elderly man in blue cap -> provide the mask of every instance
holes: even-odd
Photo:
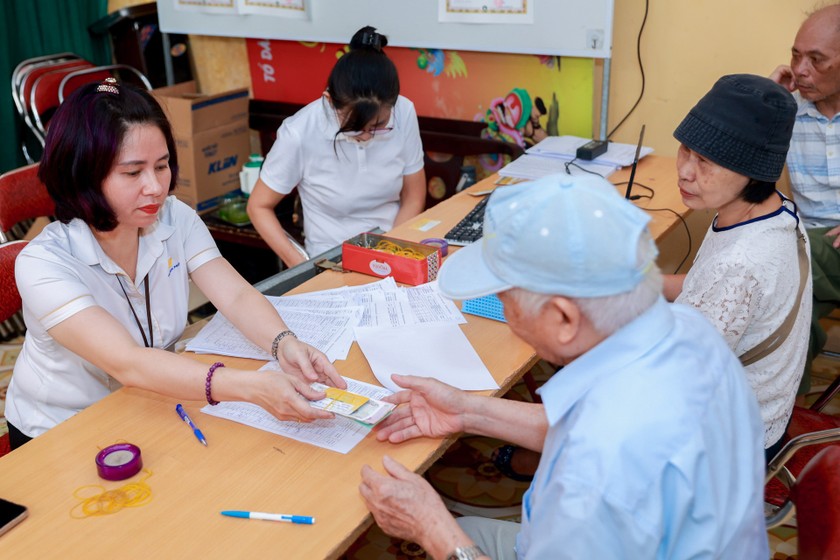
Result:
[[[542,453],[540,465],[522,504],[522,524],[475,517],[453,519],[429,483],[386,455],[383,461],[384,474],[363,466],[360,493],[380,526],[387,533],[418,542],[434,559],[517,558],[712,558],[767,559],[769,554],[763,518],[763,428],[755,399],[740,364],[715,329],[694,308],[666,303],[661,294],[662,278],[655,264],[656,249],[647,230],[648,216],[620,197],[612,185],[598,178],[553,176],[528,184],[504,188],[493,194],[486,210],[484,240],[452,254],[443,267],[438,282],[443,293],[457,300],[498,293],[510,328],[547,361],[566,365],[541,390],[543,405],[472,395],[431,379],[394,375],[393,380],[405,389],[392,398],[402,404],[378,431],[378,439],[397,443],[417,437],[441,437],[466,432],[503,439]]]

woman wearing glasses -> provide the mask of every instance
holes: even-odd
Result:
[[[248,213],[256,229],[288,267],[306,260],[293,247],[274,212],[275,206],[297,186],[303,206],[305,246],[310,257],[323,252],[358,234],[378,227],[386,231],[420,213],[425,202],[425,176],[423,170],[423,154],[416,114],[412,102],[399,95],[399,80],[394,63],[382,52],[388,40],[371,27],[364,27],[352,37],[349,52],[340,58],[331,72],[324,95],[282,123],[248,203]]]

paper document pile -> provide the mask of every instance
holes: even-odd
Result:
[[[573,136],[550,136],[525,151],[526,153],[498,171],[500,176],[527,179],[536,179],[551,174],[564,173],[575,175],[594,173],[606,178],[620,168],[632,165],[635,154],[636,145],[609,142],[607,152],[590,161],[576,159],[576,149],[591,140]],[[654,152],[651,147],[641,147],[640,158]]]

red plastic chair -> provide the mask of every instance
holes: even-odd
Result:
[[[820,560],[840,558],[840,446],[835,445],[820,451],[807,465],[802,471],[799,478],[791,491],[791,496],[796,508],[797,524],[798,556],[799,560]]]
[[[29,91],[28,104],[28,112],[41,138],[45,137],[48,123],[52,115],[59,105],[59,87],[64,77],[75,71],[93,67],[93,64],[87,61],[82,60],[54,65],[43,70],[33,83]]]
[[[112,64],[114,65],[101,66],[82,69],[67,74],[61,81],[58,92],[59,102],[61,103],[71,92],[87,83],[94,82],[100,82],[109,77],[114,77],[120,82],[124,81],[145,87],[148,91],[152,89],[151,84],[146,76],[142,72],[131,66],[123,64]]]
[[[765,489],[765,503],[770,506],[766,520],[767,527],[772,528],[786,523],[793,515],[794,505],[789,492],[807,465],[818,453],[827,448],[840,448],[840,444],[834,442],[840,441],[840,418],[821,412],[824,407],[840,390],[840,377],[828,387],[810,408],[794,407],[790,424],[786,435],[787,443],[768,464]]]
[[[28,241],[12,241],[0,245],[0,323],[5,323],[21,310],[22,306],[21,298],[16,285],[14,273],[14,266],[17,256],[23,248],[27,245]]]
[[[0,175],[0,243],[4,243],[13,238],[22,236],[20,232],[12,232],[20,223],[40,217],[51,217],[55,211],[54,203],[47,191],[46,187],[37,177],[39,164],[32,164]]]

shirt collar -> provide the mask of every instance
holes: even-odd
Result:
[[[814,102],[804,99],[798,91],[793,93],[794,98],[797,103],[797,110],[796,117],[807,116],[827,122],[836,119],[840,114],[836,115],[830,119],[821,113],[816,107]]]
[[[75,240],[74,254],[81,261],[89,266],[99,265],[107,273],[116,275],[124,272],[103,250],[93,234],[89,225],[80,219],[75,218],[69,224],[71,238]],[[136,278],[143,278],[149,271],[156,260],[163,254],[165,241],[175,232],[174,226],[162,222],[158,219],[154,224],[141,232],[137,267]],[[169,206],[167,202],[161,210]]]
[[[600,383],[609,383],[612,376],[621,374],[625,367],[647,353],[664,339],[673,328],[675,321],[669,304],[661,297],[648,310],[555,374],[539,391],[543,401],[549,424],[554,425],[580,400],[584,397],[593,386]]]

